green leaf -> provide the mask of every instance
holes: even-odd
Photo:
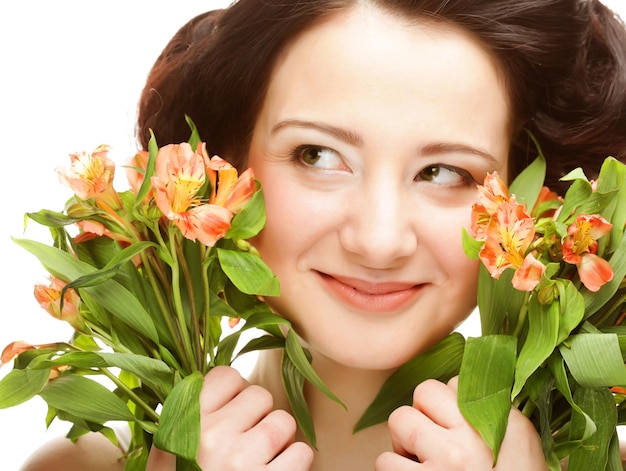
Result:
[[[584,440],[590,437],[596,430],[596,426],[592,419],[584,412],[574,400],[569,383],[564,361],[558,350],[549,359],[547,365],[553,376],[557,390],[561,393],[573,410],[578,414],[585,419],[585,427],[575,435],[570,434],[571,440]]]
[[[154,437],[154,442],[157,448],[170,452],[186,460],[195,461],[199,450],[200,438],[200,392],[202,388],[203,380],[201,373],[194,372],[177,383],[163,404],[159,427]]]
[[[194,151],[196,150],[199,143],[201,143],[201,138],[198,131],[196,126],[192,119],[187,115],[185,115],[185,119],[191,131],[190,138],[189,136],[188,142]]]
[[[511,406],[511,389],[513,382],[516,358],[517,338],[513,336],[497,335],[474,338],[468,338],[459,376],[458,395],[458,402],[459,408],[464,417],[478,432],[492,451],[495,465],[501,444],[507,427]]]
[[[64,375],[47,383],[46,387],[40,392],[40,396],[52,407],[92,422],[102,423],[109,421],[133,421],[134,417],[122,399],[99,383],[81,376],[69,375]]]
[[[605,388],[578,388],[574,395],[575,401],[585,410],[595,423],[597,427],[596,433],[584,442],[584,446],[573,451],[569,458],[568,471],[605,470],[607,463],[609,446],[616,431],[617,419],[617,414],[613,398],[609,390]],[[573,412],[571,423],[571,431],[574,436],[579,435],[581,429],[585,427],[585,418]]]
[[[559,292],[559,311],[560,315],[559,330],[559,335],[556,343],[559,344],[569,337],[570,333],[582,322],[584,315],[584,299],[581,293],[570,280],[557,280],[556,285]]]
[[[142,184],[137,194],[134,205],[133,210],[136,216],[139,212],[139,209],[143,204],[152,187],[151,178],[155,172],[155,165],[158,152],[158,146],[152,130],[150,130],[150,139],[148,143],[149,158],[146,167]]]
[[[604,210],[602,214],[604,217],[611,221],[613,225],[610,236],[610,245],[608,249],[609,254],[615,251],[623,237],[626,223],[626,164],[623,163],[613,158],[607,158],[602,165],[597,182],[597,192],[603,193],[617,191],[618,193],[611,201]]]
[[[559,329],[559,321],[560,313],[558,299],[547,306],[539,303],[536,296],[530,299],[528,306],[528,334],[519,354],[515,369],[515,381],[511,395],[514,399],[522,390],[527,380],[535,371],[552,353],[557,344]]]
[[[461,334],[456,332],[449,335],[428,351],[413,358],[403,365],[393,374],[388,378],[377,395],[356,424],[354,429],[355,433],[366,428],[386,421],[391,413],[400,406],[412,404],[413,391],[417,385],[428,379],[435,379],[446,382],[454,376],[458,374],[464,349],[465,341]]]
[[[572,375],[578,384],[584,387],[591,388],[597,387],[626,386],[626,371],[620,349],[617,335],[608,333],[599,334],[579,334],[571,336],[567,343],[560,346],[560,351]]]
[[[480,249],[484,246],[484,241],[480,241],[473,238],[469,233],[466,228],[462,228],[462,239],[463,249],[466,255],[470,259],[478,259]]]
[[[283,352],[281,366],[281,371],[284,389],[293,413],[298,425],[309,443],[314,448],[316,448],[316,438],[314,426],[304,394],[304,376],[296,367],[286,352]]]
[[[248,239],[258,234],[264,226],[266,221],[264,195],[260,183],[256,181],[258,189],[254,194],[249,202],[243,207],[241,211],[234,216],[231,222],[231,226],[225,238],[234,239]]]
[[[542,154],[540,148],[538,157],[519,174],[514,180],[509,187],[510,194],[515,195],[519,203],[524,203],[530,211],[532,209],[542,189],[546,171],[546,162]]]
[[[0,380],[0,409],[12,407],[18,405],[27,401],[40,392],[47,382],[51,370],[14,369]]]
[[[329,398],[344,407],[346,407],[340,399],[332,393],[328,387],[324,383],[312,367],[310,361],[305,352],[296,333],[290,328],[286,337],[285,350],[289,358],[304,377],[320,391]]]
[[[158,337],[155,325],[150,315],[141,304],[135,295],[129,291],[125,287],[113,280],[108,280],[96,286],[92,286],[85,289],[93,298],[97,302],[104,306],[113,314],[125,323],[154,342],[158,344]],[[67,253],[45,244],[30,240],[13,238],[16,243],[36,256],[49,273],[60,279],[70,282],[75,279],[96,272],[95,268],[79,260]]]
[[[104,352],[99,354],[109,367],[116,367],[133,374],[139,378],[143,383],[160,392],[165,396],[170,393],[173,386],[173,375],[169,366],[163,361],[141,355],[126,353],[108,353]]]
[[[526,297],[526,293],[512,288],[511,281],[514,274],[514,270],[505,270],[498,280],[492,278],[485,266],[481,264],[479,273],[478,294],[478,305],[480,314],[482,335],[505,334],[509,333],[507,329],[510,326],[515,326],[519,317],[520,309]]]
[[[243,252],[218,248],[217,252],[220,264],[224,272],[238,289],[247,294],[256,294],[264,296],[277,296],[280,292],[279,283],[278,279],[258,256],[247,252]]]
[[[27,213],[28,217],[38,223],[47,227],[55,227],[53,228],[61,227],[75,223],[76,219],[70,217],[62,213],[52,211],[44,209],[39,211],[35,213]]]

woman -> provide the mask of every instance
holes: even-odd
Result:
[[[204,469],[332,470],[493,469],[490,451],[457,410],[455,383],[425,382],[416,388],[413,406],[400,408],[385,423],[352,435],[352,427],[388,377],[398,366],[437,343],[469,315],[476,302],[477,264],[464,256],[459,233],[468,223],[476,185],[490,171],[514,177],[535,155],[523,129],[533,132],[544,147],[550,173],[548,183],[556,189],[558,177],[573,167],[583,166],[590,176],[606,155],[626,156],[626,31],[601,3],[570,0],[456,1],[414,0],[320,1],[240,0],[227,10],[196,17],[178,33],[155,64],[141,100],[138,133],[143,146],[150,127],[161,144],[185,141],[189,132],[183,115],[192,117],[212,154],[219,154],[241,168],[250,166],[264,185],[268,220],[254,244],[281,281],[282,296],[269,300],[277,312],[290,319],[313,355],[313,365],[326,383],[347,405],[347,412],[312,389],[306,393],[319,439],[316,451],[301,441],[282,389],[278,353],[263,352],[248,382],[231,368],[217,368],[207,375],[201,400],[203,437],[198,461]],[[539,438],[529,421],[513,410],[496,469],[545,469]],[[26,469],[121,469],[114,446],[98,457],[81,454],[81,448],[100,449],[99,438],[87,437],[81,445],[64,444],[51,453],[41,452]],[[172,457],[153,449],[148,468],[156,471],[176,468]]]

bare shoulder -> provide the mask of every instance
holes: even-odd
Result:
[[[68,439],[61,437],[52,440],[37,450],[21,467],[19,471],[76,471],[80,470],[107,471],[122,471],[124,466],[122,459],[123,451],[101,435],[97,433],[91,433],[82,437],[75,443]]]

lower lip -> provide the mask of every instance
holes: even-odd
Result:
[[[409,289],[402,290],[385,293],[380,293],[372,294],[359,291],[350,286],[345,284],[330,276],[320,274],[321,279],[333,295],[345,304],[360,311],[376,313],[390,313],[398,311],[412,303],[421,291],[424,285],[417,285]]]

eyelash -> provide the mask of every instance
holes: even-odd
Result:
[[[467,171],[463,169],[457,167],[440,164],[430,164],[422,169],[418,174],[415,179],[417,181],[424,181],[428,182],[429,180],[420,178],[420,174],[435,169],[437,173],[442,169],[452,172],[456,173],[463,181],[463,186],[472,186],[477,183],[474,177]],[[453,184],[454,185],[441,185],[449,187],[458,186]]]

